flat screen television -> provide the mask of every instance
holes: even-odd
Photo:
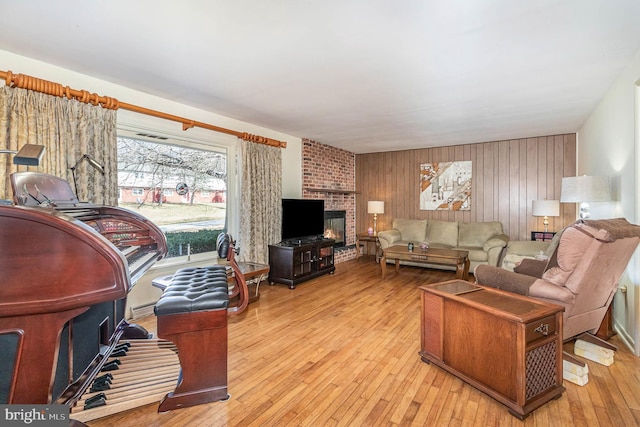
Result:
[[[282,241],[299,240],[309,240],[315,238],[322,237],[324,233],[324,200],[310,199],[282,199]]]

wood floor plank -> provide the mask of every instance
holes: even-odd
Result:
[[[470,387],[461,387],[459,395],[454,397],[454,403],[452,419],[456,421],[460,425],[465,425],[465,423],[472,422],[475,418],[477,410],[477,401],[473,401],[470,399],[471,389]]]
[[[382,279],[379,266],[369,257],[338,264],[335,273],[302,283],[293,290],[281,285],[260,287],[261,298],[249,306],[244,314],[229,319],[228,374],[229,400],[157,414],[157,403],[87,422],[90,427],[167,426],[428,426],[434,425],[489,426],[587,426],[638,425],[640,418],[640,360],[615,336],[611,341],[619,347],[613,367],[588,366],[594,372],[588,384],[582,387],[565,381],[566,392],[558,399],[539,408],[522,422],[510,415],[506,407],[439,368],[420,361],[420,285],[454,279],[454,272],[404,267]],[[155,333],[155,317],[151,316],[139,322]]]
[[[618,383],[606,382],[602,376],[599,377],[595,377],[595,381],[599,388],[605,391],[601,394],[603,394],[607,411],[606,412],[613,425],[618,426],[632,426],[636,425],[635,419],[622,394]],[[598,412],[599,416],[603,412]]]
[[[341,386],[336,389],[337,396],[330,405],[330,410],[319,414],[315,414],[315,417],[310,421],[314,421],[312,425],[344,425],[343,421],[344,417],[340,415],[341,408],[345,413],[350,409],[351,405],[347,403],[351,397],[354,401],[357,397],[357,392],[358,384],[354,382],[350,382]]]
[[[417,391],[423,382],[429,370],[422,362],[416,359],[405,362],[407,369],[401,371],[396,374],[396,386],[391,389],[390,393],[393,397],[392,403],[386,412],[383,417],[393,424],[400,425],[403,421],[410,420],[411,414],[415,414],[412,405]]]
[[[615,385],[625,402],[624,404],[629,407],[630,411],[636,410],[640,410],[640,370],[636,369],[629,369],[633,368],[636,356],[625,352],[616,352],[614,358],[616,361],[609,367],[604,368],[606,370],[602,378],[606,383],[607,374],[617,378]]]

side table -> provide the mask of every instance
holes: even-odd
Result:
[[[255,293],[249,297],[249,303],[259,300],[260,296],[259,291],[259,287],[261,282],[267,279],[269,271],[269,265],[256,263],[252,262],[238,262],[239,269],[245,277],[248,286],[254,285],[256,286]]]
[[[360,246],[361,242],[366,245],[369,243],[375,243],[376,248],[375,257],[377,263],[381,256],[381,248],[379,240],[377,234],[373,234],[371,235],[367,233],[356,233],[356,260],[362,255],[360,252]]]
[[[531,231],[531,240],[534,241],[551,241],[555,235],[557,233],[555,232],[549,232],[535,231]]]

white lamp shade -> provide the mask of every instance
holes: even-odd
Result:
[[[561,202],[575,203],[586,202],[603,202],[611,200],[610,181],[608,176],[585,176],[567,177],[562,178]]]
[[[532,216],[560,216],[560,204],[558,200],[534,200],[532,203]]]
[[[382,201],[368,201],[368,213],[371,214],[384,214],[384,202]]]

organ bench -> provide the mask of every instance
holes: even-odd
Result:
[[[225,265],[217,265],[206,267],[185,268],[177,271],[154,308],[157,319],[157,331],[159,337],[172,342],[176,345],[181,368],[181,373],[175,390],[167,394],[160,404],[157,412],[164,412],[180,408],[227,399],[227,343],[228,339],[227,316],[240,314],[246,309],[249,297],[246,281],[234,257],[233,244],[229,250],[229,261],[234,272],[236,281],[233,291],[229,292]],[[237,304],[233,307],[229,307],[229,300],[237,296]]]

